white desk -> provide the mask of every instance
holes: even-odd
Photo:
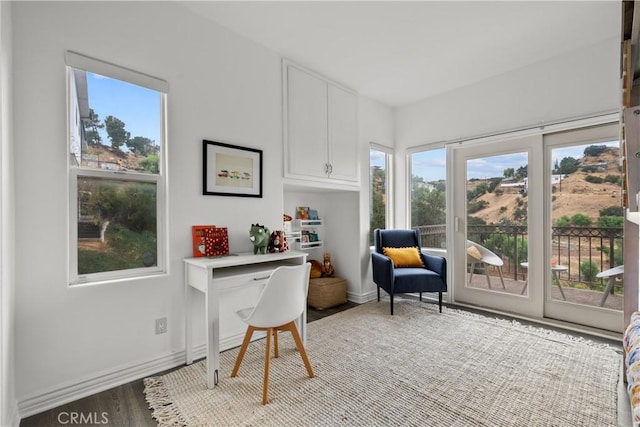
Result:
[[[246,327],[235,315],[235,311],[255,304],[268,278],[275,268],[284,265],[297,265],[306,263],[307,253],[291,251],[281,253],[259,254],[246,253],[215,258],[200,257],[184,259],[185,309],[185,350],[186,364],[191,364],[193,360],[192,325],[193,320],[191,309],[196,290],[204,293],[206,305],[205,311],[207,340],[206,345],[207,384],[210,389],[218,383],[219,357],[222,341],[223,347],[230,348],[241,344]],[[306,309],[297,323],[303,340],[306,344]],[[225,329],[221,335],[221,322]]]

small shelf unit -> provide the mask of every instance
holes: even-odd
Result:
[[[294,219],[293,224],[292,231],[286,235],[288,240],[296,243],[299,250],[309,250],[323,247],[324,243],[322,239],[322,234],[323,221],[318,219],[314,220],[302,219]]]

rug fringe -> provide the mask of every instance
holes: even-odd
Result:
[[[168,391],[163,379],[159,377],[144,378],[144,389],[145,399],[149,405],[149,407],[152,411],[152,416],[157,422],[159,427],[187,426],[186,422],[169,396]]]

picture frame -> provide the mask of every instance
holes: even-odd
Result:
[[[207,140],[203,140],[203,195],[250,197],[262,198],[263,188],[262,176],[263,158],[262,150]]]

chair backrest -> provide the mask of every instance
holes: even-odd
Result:
[[[307,263],[297,266],[282,266],[275,269],[268,280],[253,311],[246,320],[248,324],[259,327],[272,327],[284,325],[294,320],[300,316],[306,307],[311,263]]]
[[[383,247],[421,247],[421,240],[418,230],[412,229],[376,229],[374,232],[374,241],[375,251],[379,253],[383,253]]]

